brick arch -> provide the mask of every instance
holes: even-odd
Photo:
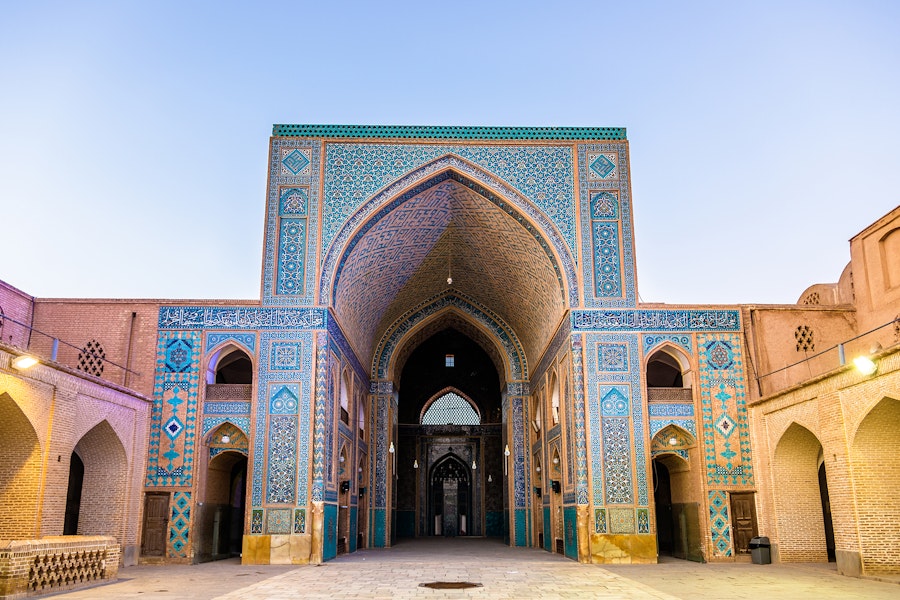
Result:
[[[29,419],[12,397],[6,393],[0,393],[0,438],[4,441],[0,453],[0,539],[30,538],[39,536],[37,529],[42,467],[42,449],[36,432]]]
[[[84,476],[78,524],[78,535],[109,535],[123,541],[125,532],[124,520],[126,484],[129,472],[128,463],[124,446],[110,423],[104,419],[87,432],[75,445],[74,450],[84,463]]]
[[[792,422],[780,438],[774,452],[772,466],[779,551],[782,562],[824,562],[828,561],[823,514],[818,477],[819,459],[823,449],[819,439],[806,427]]]
[[[374,195],[357,209],[342,225],[324,254],[318,293],[320,303],[329,302],[333,304],[335,292],[345,256],[349,254],[355,243],[371,223],[377,221],[391,211],[394,205],[400,204],[441,180],[452,178],[475,190],[485,198],[519,220],[530,224],[529,229],[544,249],[560,276],[561,293],[569,298],[570,307],[579,304],[576,266],[571,254],[559,230],[543,212],[513,187],[493,174],[455,154],[449,153],[411,171]]]
[[[233,339],[227,339],[207,349],[203,356],[201,363],[202,368],[201,372],[206,374],[207,383],[215,383],[215,377],[218,366],[222,359],[232,355],[238,353],[246,357],[251,363],[251,373],[256,373],[257,369],[257,360],[254,352],[239,340]],[[209,381],[212,376],[212,382]]]
[[[900,428],[900,400],[884,396],[865,416],[857,429],[851,445],[851,462],[856,493],[859,532],[864,572],[868,574],[900,572],[900,546],[895,542],[885,544],[885,540],[897,540],[900,536],[900,462],[896,458],[897,450],[896,435]]]

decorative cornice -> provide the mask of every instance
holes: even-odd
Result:
[[[351,139],[370,138],[393,139],[513,140],[626,140],[626,129],[622,127],[493,127],[471,126],[394,126],[287,124],[274,124],[272,133],[273,137],[331,138]]]
[[[573,331],[619,332],[668,331],[699,331],[736,332],[742,330],[739,310],[574,310],[571,315]]]

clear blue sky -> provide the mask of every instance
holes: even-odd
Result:
[[[676,303],[792,303],[809,284],[836,281],[849,259],[849,239],[900,202],[900,3],[891,1],[797,2],[417,2],[3,2],[0,14],[0,183],[1,279],[37,297],[256,298],[259,294],[268,138],[273,123],[559,126],[625,126],[630,140],[639,286],[642,300]]]

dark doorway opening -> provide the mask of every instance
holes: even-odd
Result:
[[[657,459],[653,459],[653,480],[656,516],[658,550],[659,554],[673,555],[673,525],[670,476],[668,468]]]
[[[84,464],[78,454],[73,452],[70,459],[70,464],[63,531],[63,535],[77,535],[84,476]]]
[[[824,462],[819,467],[818,474],[818,478],[823,515],[828,562],[836,562],[835,540],[830,502]]]

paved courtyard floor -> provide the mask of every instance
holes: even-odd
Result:
[[[895,600],[900,597],[900,583],[851,578],[838,575],[833,565],[757,565],[750,563],[704,564],[668,559],[657,565],[584,565],[537,549],[513,549],[493,540],[454,538],[405,540],[388,550],[364,550],[315,566],[244,566],[236,559],[198,565],[140,566],[122,568],[117,582],[88,589],[55,595],[51,598],[71,600],[176,600],[395,599],[568,599],[593,598],[687,600],[702,598],[767,600],[809,598],[820,600],[840,599]],[[466,589],[429,589],[419,585],[431,582],[469,582],[481,585]]]

